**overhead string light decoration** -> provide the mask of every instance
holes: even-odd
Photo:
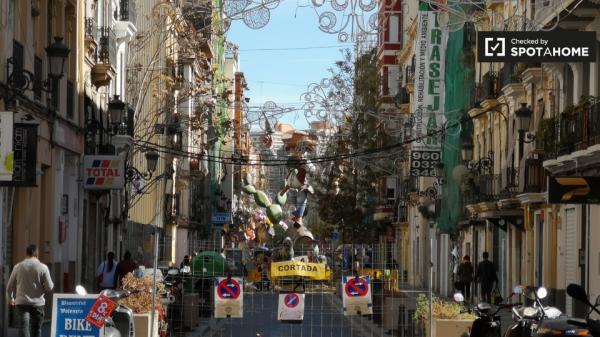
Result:
[[[335,68],[329,69],[331,76],[327,78],[323,78],[319,83],[312,83],[307,86],[307,90],[301,94],[300,99],[302,103],[301,109],[308,120],[328,121],[335,125],[340,125],[352,110],[354,89],[354,69],[352,55],[347,49],[343,53],[343,59],[336,62]]]
[[[226,31],[229,28],[232,20],[242,20],[246,26],[252,29],[260,29],[266,26],[270,20],[271,10],[275,9],[280,4],[280,0],[258,0],[258,2],[249,0],[228,0],[223,2],[224,10]]]
[[[330,34],[338,34],[338,42],[354,42],[362,38],[366,35],[375,35],[378,29],[377,14],[377,0],[311,0],[311,4],[319,19],[319,29],[324,32]]]

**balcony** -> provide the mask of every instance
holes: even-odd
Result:
[[[182,12],[186,20],[191,23],[198,34],[199,39],[202,39],[201,43],[202,51],[210,60],[213,56],[212,43],[212,10],[208,7],[195,1],[185,0]]]
[[[543,126],[544,130],[543,137],[545,156],[548,160],[544,161],[544,166],[554,173],[565,171],[574,170],[576,165],[578,169],[585,169],[586,166],[600,164],[600,159],[598,155],[600,154],[600,101],[595,101],[587,100],[574,107],[570,107],[563,111],[558,118],[554,120],[554,128],[546,122]]]
[[[97,31],[97,40],[99,43],[99,48],[96,54],[96,63],[92,68],[92,82],[97,87],[107,86],[115,75],[115,70],[111,62],[116,62],[116,38],[113,30],[108,27],[100,27]]]
[[[114,26],[115,34],[118,39],[125,39],[130,40],[134,37],[137,32],[137,29],[135,25],[137,16],[136,17],[135,2],[132,0],[120,0],[119,5],[119,12],[115,14],[115,22]]]
[[[551,19],[555,15],[555,11],[563,6],[562,0],[535,0],[534,6],[535,9],[534,14],[534,21],[539,22],[542,26]]]
[[[479,84],[475,88],[473,95],[473,101],[477,105],[481,105],[485,109],[489,109],[497,105],[498,105],[497,97],[499,96],[499,88],[500,82],[496,73],[494,72],[487,72],[482,78]]]
[[[96,56],[98,44],[97,38],[98,34],[98,30],[97,25],[94,18],[85,18],[85,55],[89,62],[93,64],[96,60]]]
[[[545,192],[546,186],[545,182],[546,178],[546,174],[544,169],[542,165],[543,159],[539,156],[532,156],[525,160],[524,175],[522,191],[524,193],[540,193]]]

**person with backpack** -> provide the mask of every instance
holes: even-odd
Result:
[[[115,259],[115,255],[112,251],[107,253],[107,257],[98,267],[96,273],[96,279],[99,290],[112,289],[114,290],[116,287],[116,282],[115,275],[117,262]]]

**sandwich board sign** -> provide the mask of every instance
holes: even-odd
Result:
[[[285,293],[279,293],[278,310],[278,320],[283,321],[302,321],[304,317],[304,312],[305,294],[301,293],[291,292]]]
[[[86,320],[87,313],[94,307],[99,295],[58,294],[53,294],[52,316],[51,327],[51,337],[73,336],[74,337],[101,337],[101,329]]]
[[[365,315],[373,315],[371,285],[371,280],[369,276],[343,276],[342,281],[343,307],[344,316]]]
[[[214,283],[214,292],[215,314],[215,318],[243,318],[243,290],[242,286],[243,282],[240,278],[226,277],[216,277]]]

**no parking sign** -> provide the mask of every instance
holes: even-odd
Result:
[[[214,287],[215,318],[220,318],[235,317],[239,318],[243,317],[243,295],[242,280],[238,278],[225,278],[220,277],[215,278]]]
[[[299,321],[303,320],[304,314],[304,310],[305,294],[301,293],[290,292],[288,293],[279,293],[278,314],[278,320],[285,321]]]
[[[371,281],[369,276],[344,276],[342,280],[343,308],[345,316],[360,315],[369,315],[373,313],[372,306]]]

